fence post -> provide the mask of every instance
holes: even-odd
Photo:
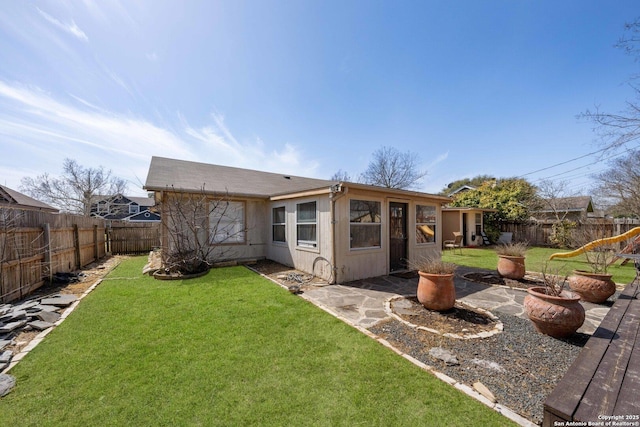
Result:
[[[96,224],[94,224],[93,228],[94,228],[93,232],[94,248],[94,261],[97,261],[98,259],[98,225]]]
[[[80,269],[81,267],[81,252],[79,234],[79,229],[78,224],[74,224],[73,227],[74,243],[75,257],[76,265],[76,269]]]
[[[44,256],[44,261],[48,272],[47,276],[50,283],[52,282],[53,278],[52,254],[51,243],[51,232],[49,223],[44,223],[44,245],[45,249]]]

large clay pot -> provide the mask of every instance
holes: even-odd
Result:
[[[454,274],[431,274],[418,271],[420,277],[417,290],[417,299],[427,309],[438,311],[445,311],[453,308],[455,304],[455,288],[453,278]]]
[[[542,333],[557,338],[562,338],[567,337],[576,332],[584,322],[585,318],[585,310],[579,302],[580,298],[577,294],[566,290],[562,291],[560,296],[546,295],[544,287],[532,287],[527,290],[528,294],[524,300],[524,307],[527,314],[537,330]]]
[[[498,255],[498,261],[497,268],[499,275],[506,278],[518,280],[523,278],[525,274],[525,257],[517,256]]]
[[[573,275],[568,278],[569,285],[572,290],[580,296],[582,300],[594,303],[601,303],[607,300],[610,296],[614,294],[616,290],[616,284],[611,280],[612,275],[608,274],[592,273],[580,270],[574,270]]]

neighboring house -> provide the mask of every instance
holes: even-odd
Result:
[[[147,197],[136,197],[124,196],[120,194],[113,196],[98,196],[91,207],[91,216],[99,217],[108,220],[121,220],[133,222],[160,222],[160,215],[152,210],[155,205],[155,198]]]
[[[476,187],[475,187],[468,185],[464,185],[451,192],[449,194],[450,197],[454,196],[455,194],[462,193],[472,190],[476,190]]]
[[[39,201],[19,192],[2,185],[0,185],[0,207],[6,207],[27,210],[34,210],[54,213],[58,213],[59,210],[43,202]]]
[[[219,245],[229,259],[269,259],[317,276],[334,283],[339,283],[383,275],[406,268],[406,261],[423,257],[440,257],[442,242],[441,219],[442,205],[452,200],[447,197],[406,190],[392,189],[360,184],[308,178],[157,157],[153,157],[144,189],[154,192],[160,206],[163,223],[170,220],[163,210],[173,200],[186,194],[207,193],[212,201],[227,198],[230,208],[224,221],[239,231],[230,239]],[[213,232],[212,224],[219,224],[222,220],[214,210],[209,218],[210,226],[209,234]],[[169,249],[168,227],[162,227],[162,248]],[[218,235],[209,235],[209,241],[216,241]]]
[[[454,232],[463,232],[462,246],[478,246],[483,245],[483,239],[481,234],[484,230],[483,215],[486,212],[496,212],[496,209],[486,209],[471,207],[447,207],[442,209],[442,231],[444,240],[452,240]]]
[[[531,213],[532,218],[541,223],[552,223],[561,220],[571,221],[579,223],[586,220],[591,217],[594,212],[591,196],[576,196],[574,197],[567,197],[552,199],[546,199],[542,201],[541,208]]]

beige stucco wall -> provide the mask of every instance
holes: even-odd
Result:
[[[336,211],[336,236],[337,280],[341,283],[371,277],[389,274],[390,270],[389,239],[389,203],[393,202],[406,203],[408,207],[407,226],[407,259],[412,260],[422,257],[440,257],[442,234],[440,225],[441,211],[440,203],[432,199],[419,197],[405,198],[383,194],[379,192],[356,189],[350,189],[337,200]],[[349,217],[350,199],[372,200],[381,202],[381,216],[382,226],[381,247],[368,249],[350,249]],[[436,239],[435,243],[417,244],[416,239],[416,227],[415,208],[416,204],[435,205],[438,222],[436,228]]]
[[[229,201],[243,202],[246,229],[244,243],[224,243],[215,247],[210,254],[209,261],[214,262],[229,260],[258,259],[265,258],[267,238],[268,202],[262,199],[240,198],[228,198]],[[177,198],[176,194],[166,192],[162,197],[161,211],[163,224],[170,222],[172,217],[168,208]],[[174,249],[166,226],[162,226],[162,248],[170,252]],[[200,212],[204,219],[200,238],[203,243],[207,240],[209,231],[208,227],[207,212]],[[182,196],[184,201],[189,200],[189,196]],[[210,201],[217,200],[211,196]]]
[[[267,258],[283,264],[317,276],[327,280],[331,280],[331,224],[330,203],[328,194],[285,200],[270,201],[266,217],[268,222],[267,228],[268,242],[266,253]],[[296,204],[316,201],[317,211],[316,226],[317,248],[299,247],[296,240]],[[286,218],[285,222],[286,236],[286,243],[273,242],[271,229],[273,208],[285,206]]]

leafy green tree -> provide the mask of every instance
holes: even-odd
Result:
[[[446,187],[441,190],[439,194],[448,195],[460,188],[466,185],[476,188],[480,186],[487,181],[495,181],[495,177],[488,175],[479,175],[472,178],[465,178],[449,183]]]
[[[503,178],[495,180],[486,181],[474,190],[470,190],[457,194],[451,205],[455,207],[476,207],[486,209],[495,209],[497,212],[485,213],[485,229],[491,241],[495,241],[499,232],[499,223],[505,221],[524,221],[529,218],[531,206],[537,206],[536,187],[524,179],[518,178]]]

